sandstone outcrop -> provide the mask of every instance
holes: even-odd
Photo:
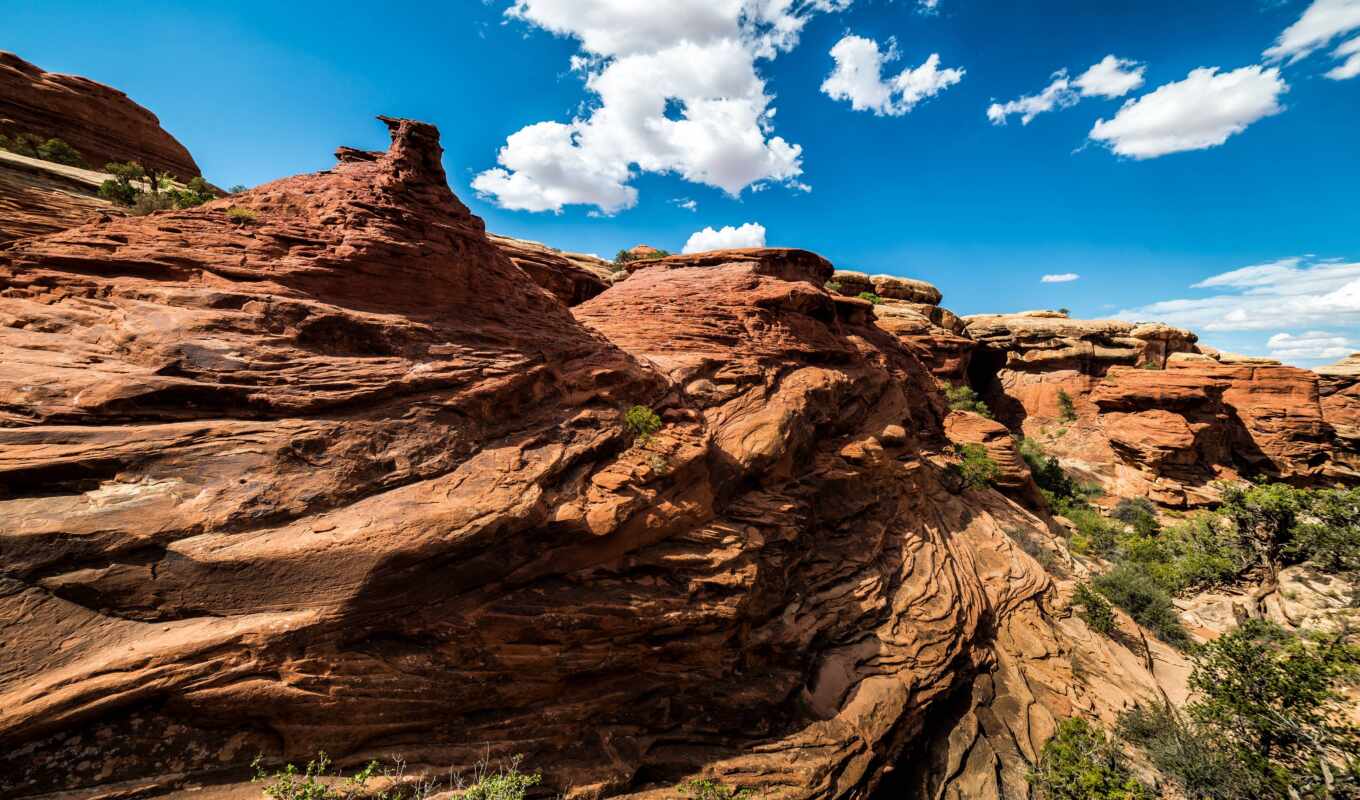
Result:
[[[1338,440],[1344,443],[1348,451],[1354,456],[1350,460],[1351,467],[1360,475],[1360,352],[1342,359],[1335,364],[1321,367],[1315,370],[1319,376],[1319,391],[1324,419],[1332,428]]]
[[[966,380],[969,361],[976,343],[965,335],[963,321],[941,305],[942,294],[935,286],[923,281],[884,275],[871,276],[855,271],[837,270],[832,279],[840,294],[854,297],[865,291],[877,295],[880,299],[874,310],[879,326],[901,338],[939,379],[958,384]]]
[[[300,760],[323,748],[345,764],[401,752],[413,769],[440,773],[520,752],[555,793],[660,798],[678,778],[705,774],[779,798],[863,798],[886,778],[935,797],[1023,797],[1026,770],[1057,719],[1078,712],[1110,720],[1122,705],[1162,691],[1155,662],[1085,631],[1021,539],[1048,535],[1043,522],[995,491],[951,488],[942,402],[926,369],[902,339],[874,325],[872,305],[824,291],[831,265],[804,250],[723,251],[654,261],[571,311],[509,258],[447,187],[433,127],[388,119],[393,142],[386,154],[341,149],[333,170],[280,180],[199,208],[102,222],[14,243],[0,257],[0,511],[0,794],[10,797],[79,790],[110,795],[238,779],[255,753]],[[624,411],[636,404],[654,409],[663,426],[646,438],[627,428]]]
[[[1041,508],[1043,502],[1028,465],[1020,454],[1010,430],[998,422],[973,412],[953,411],[945,418],[945,432],[949,439],[957,444],[980,444],[987,450],[988,455],[997,466],[999,474],[994,484],[1032,508]]]
[[[122,216],[124,212],[113,204],[96,196],[99,183],[104,179],[101,173],[41,161],[0,150],[0,245],[16,239],[64,230],[107,217]]]
[[[47,72],[9,52],[0,51],[0,132],[9,135],[29,133],[62,139],[80,152],[88,167],[100,169],[105,163],[135,161],[150,169],[168,173],[184,180],[200,175],[199,168],[184,146],[163,129],[156,115],[128,98],[123,92],[82,77]]]
[[[539,243],[488,233],[489,240],[538,284],[569,306],[577,305],[597,295],[610,285],[615,271],[614,265],[594,256],[561,251]]]

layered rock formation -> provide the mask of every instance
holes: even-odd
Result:
[[[546,289],[564,303],[573,306],[592,298],[611,284],[616,270],[613,264],[591,255],[565,252],[537,243],[488,233],[489,240],[532,278],[536,284]]]
[[[963,321],[941,305],[942,294],[936,287],[923,281],[886,275],[870,276],[856,271],[836,270],[832,284],[840,294],[853,297],[866,291],[879,297],[874,311],[880,327],[900,337],[937,378],[952,383],[966,382],[969,362],[976,343],[965,334]]]
[[[95,195],[104,176],[100,173],[33,159],[0,150],[0,245],[16,239],[64,230],[107,217],[122,216],[123,210]]]
[[[1121,705],[1161,691],[1155,648],[1133,654],[1061,614],[1061,596],[1033,557],[1047,527],[996,491],[963,490],[950,478],[942,403],[929,373],[903,339],[874,325],[871,304],[824,291],[831,265],[803,250],[728,251],[658,260],[571,311],[510,259],[447,188],[433,127],[388,119],[394,143],[385,154],[342,149],[332,171],[289,178],[195,209],[97,223],[15,243],[0,253],[0,444],[0,650],[0,794],[17,797],[59,791],[107,794],[236,779],[256,752],[299,760],[323,748],[346,764],[401,752],[414,767],[440,773],[516,752],[567,796],[661,797],[678,778],[704,774],[783,798],[863,798],[886,778],[932,797],[1023,797],[1026,769],[1057,718],[1078,712],[1110,718]],[[633,404],[657,411],[662,429],[641,439],[624,422]]]
[[[0,133],[11,135],[28,133],[62,139],[79,151],[89,167],[100,168],[106,163],[136,161],[148,168],[186,180],[200,174],[198,166],[185,148],[172,136],[162,129],[156,115],[129,99],[123,92],[82,77],[47,72],[12,53],[0,51]]]

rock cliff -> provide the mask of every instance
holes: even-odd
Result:
[[[199,168],[184,146],[162,128],[157,117],[119,91],[83,77],[47,72],[10,52],[0,51],[0,132],[7,135],[26,134],[60,138],[80,152],[88,167],[99,169],[107,162],[137,161],[147,168],[171,174],[182,180],[200,175]]]
[[[0,248],[0,417],[0,549],[0,794],[158,792],[240,779],[253,755],[302,759],[323,748],[348,765],[399,751],[415,769],[440,772],[519,752],[545,774],[546,788],[572,796],[664,797],[677,779],[702,774],[785,798],[864,798],[879,786],[937,797],[1023,797],[1025,771],[1057,719],[1077,712],[1103,717],[1176,683],[1177,658],[1150,644],[1137,653],[1091,633],[1064,609],[1069,582],[1055,583],[1030,554],[1059,549],[1042,520],[995,491],[964,488],[953,474],[937,382],[907,340],[876,325],[871,303],[826,292],[832,265],[805,250],[727,251],[654,260],[572,310],[513,261],[448,189],[433,127],[387,118],[393,144],[385,154],[342,149],[332,170],[284,179],[195,209],[98,222]],[[625,411],[639,405],[657,413],[658,431],[631,430]]]

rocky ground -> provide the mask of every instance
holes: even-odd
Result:
[[[195,208],[127,218],[98,210],[76,191],[42,195],[0,257],[0,605],[0,795],[94,797],[157,794],[246,797],[251,759],[305,760],[323,748],[345,766],[400,753],[414,771],[442,772],[517,753],[544,775],[544,790],[570,797],[670,797],[677,780],[707,776],[775,798],[1026,797],[1026,774],[1058,721],[1077,714],[1109,724],[1134,702],[1186,699],[1187,660],[1117,611],[1118,636],[1097,635],[1069,606],[1073,586],[1099,564],[1071,553],[1011,435],[1030,435],[1112,498],[1147,496],[1171,511],[1215,502],[1218,480],[1260,473],[1304,485],[1356,480],[1357,370],[1351,362],[1320,374],[1215,352],[1167,325],[1072,320],[1057,311],[957,318],[927,282],[841,271],[810,251],[760,248],[614,263],[490,234],[448,188],[436,129],[416,121],[385,119],[393,141],[386,153],[340,148],[333,169],[284,179]],[[1348,607],[1347,588],[1301,568],[1283,575],[1269,614],[1291,624],[1323,624]],[[1232,626],[1234,594],[1182,599],[1183,619],[1206,639]],[[980,444],[999,468],[993,489],[960,480],[955,444]],[[971,384],[997,418],[948,409],[942,387]],[[58,179],[25,166],[25,186]]]

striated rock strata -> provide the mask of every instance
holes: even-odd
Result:
[[[199,168],[187,150],[172,136],[161,128],[158,117],[133,101],[122,92],[83,77],[47,72],[10,52],[0,51],[0,132],[9,135],[29,133],[62,139],[80,152],[88,167],[101,168],[107,162],[137,161],[147,168],[169,173],[183,180],[200,175]]]
[[[345,764],[401,752],[414,769],[440,773],[516,752],[545,774],[545,788],[572,796],[664,797],[678,778],[705,774],[779,798],[866,798],[885,778],[929,797],[1023,797],[1026,769],[1057,718],[1079,712],[1109,719],[1121,705],[1160,691],[1163,666],[1087,632],[1030,554],[1044,524],[1000,494],[953,485],[935,381],[902,339],[874,325],[869,303],[825,292],[831,265],[804,250],[727,251],[659,260],[571,311],[495,246],[445,184],[436,130],[420,123],[387,119],[394,143],[385,154],[342,149],[333,170],[285,179],[201,208],[91,224],[0,249],[0,428],[0,762],[0,795],[144,793],[240,779],[254,753],[300,760],[323,748]],[[656,410],[663,427],[644,442],[626,427],[623,411],[636,403]],[[227,204],[254,210],[255,220],[228,219]]]

